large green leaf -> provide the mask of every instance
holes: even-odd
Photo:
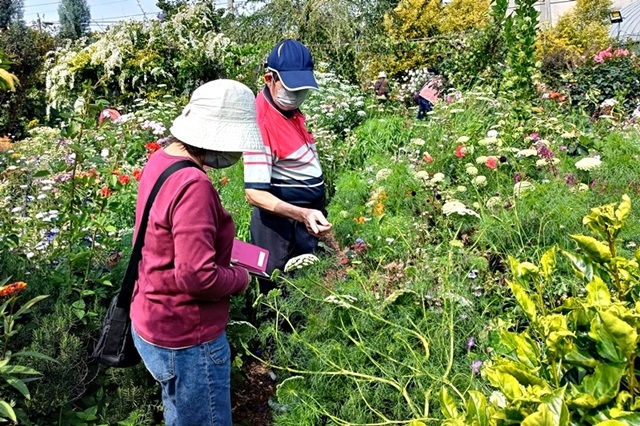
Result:
[[[526,314],[530,321],[535,322],[537,317],[536,307],[533,301],[529,297],[527,293],[524,288],[515,282],[507,281],[510,288],[518,304]]]
[[[8,384],[12,386],[20,392],[26,399],[30,399],[30,394],[28,389],[25,383],[21,380],[17,378],[13,377],[6,377],[5,379]]]
[[[440,395],[441,411],[445,419],[453,419],[457,418],[459,414],[457,408],[455,401],[451,396],[446,388],[447,387],[442,387]]]
[[[611,304],[611,294],[609,289],[602,279],[596,275],[593,280],[589,283],[586,286],[587,295],[586,300],[588,306],[607,306]]]
[[[502,360],[496,362],[493,368],[497,371],[509,374],[516,378],[521,385],[528,386],[534,385],[551,390],[550,386],[544,379],[540,377],[540,373],[539,368],[532,368],[528,365],[507,360]]]
[[[636,329],[609,311],[599,311],[592,321],[589,335],[597,342],[596,346],[600,355],[614,362],[626,362],[636,350],[637,340],[638,337]]]
[[[597,367],[593,374],[586,376],[580,385],[574,387],[578,393],[569,403],[570,406],[576,406],[582,408],[595,408],[607,403],[616,397],[619,390],[621,380],[624,374],[626,364],[621,363],[619,364],[602,364]]]
[[[553,415],[554,421],[554,425],[561,426],[568,426],[570,418],[568,408],[565,402],[565,395],[566,387],[561,388],[557,389],[552,393],[542,398],[542,400],[546,405],[550,411]]]
[[[593,281],[594,274],[593,267],[593,263],[587,258],[585,256],[579,255],[565,251],[562,251],[563,255],[569,259],[575,274],[582,279],[587,282]]]
[[[11,406],[5,401],[4,400],[0,400],[0,417],[7,418],[11,419],[14,423],[17,423],[17,418],[15,412]]]
[[[487,411],[487,401],[485,395],[478,391],[470,390],[468,393],[468,397],[466,405],[466,425],[483,426],[489,426],[489,421]]]
[[[516,378],[509,374],[500,372],[490,368],[486,368],[485,372],[491,384],[502,392],[509,401],[514,401],[514,400],[522,397],[524,392],[524,387],[520,385]]]
[[[556,266],[556,252],[557,250],[555,246],[545,252],[542,257],[540,261],[540,266],[542,270],[542,273],[546,279],[551,278],[555,270]]]
[[[631,201],[628,195],[624,194],[622,197],[622,201],[619,205],[615,212],[615,216],[617,220],[623,225],[630,213],[631,209]]]
[[[546,404],[540,404],[537,411],[531,415],[527,416],[521,424],[521,426],[554,426],[558,425],[552,413]]]
[[[608,245],[592,237],[583,235],[570,235],[570,237],[576,241],[580,249],[585,252],[588,258],[593,259],[597,263],[605,263],[611,261],[612,255]]]
[[[628,424],[626,423],[621,422],[617,420],[605,420],[607,421],[600,422],[595,425],[596,426],[628,426]]]

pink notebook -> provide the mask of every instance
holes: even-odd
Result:
[[[258,246],[235,239],[232,250],[231,258],[237,260],[237,265],[241,266],[247,269],[251,275],[262,277],[269,277],[269,275],[265,272],[269,255],[268,251]]]

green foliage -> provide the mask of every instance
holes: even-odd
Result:
[[[41,123],[45,122],[46,104],[44,95],[45,79],[43,68],[44,59],[48,52],[54,48],[54,40],[49,34],[26,27],[23,23],[14,23],[6,31],[0,31],[0,51],[4,52],[11,64],[11,73],[15,75],[20,83],[13,92],[0,92],[0,135],[10,134],[14,140],[23,139],[27,127],[32,120]]]
[[[24,11],[23,8],[23,0],[0,0],[0,31],[5,30],[13,23],[21,21],[23,18]]]
[[[614,49],[610,46],[589,59],[585,64],[564,78],[560,86],[571,96],[572,103],[582,106],[591,114],[600,115],[600,114],[611,115],[613,107],[625,113],[629,113],[637,107],[640,90],[640,60],[625,49]],[[607,106],[605,100],[612,104]]]
[[[192,6],[184,8],[162,23],[154,21],[124,21],[100,35],[94,43],[88,44],[82,39],[76,42],[70,42],[50,57],[46,64],[47,80],[47,97],[51,108],[63,110],[71,107],[75,100],[84,93],[92,93],[94,98],[102,96],[112,104],[131,105],[136,97],[159,99],[166,94],[180,94],[190,92],[202,82],[226,76],[225,63],[234,64],[235,60],[226,53],[231,41],[220,32],[220,15],[209,3],[198,2]]]
[[[488,403],[483,395],[472,395],[481,404],[468,407],[465,413],[458,413],[453,400],[443,391],[449,409],[443,412],[451,426],[462,420],[466,424],[498,425],[500,420],[525,424],[575,424],[596,425],[609,420],[624,425],[636,424],[640,419],[640,407],[637,402],[638,378],[635,369],[638,336],[637,301],[640,294],[640,270],[637,253],[630,259],[618,254],[619,233],[625,224],[631,211],[631,201],[625,194],[620,205],[611,204],[595,208],[583,219],[583,223],[595,236],[571,235],[578,248],[576,252],[560,250],[570,263],[577,279],[586,286],[577,294],[568,298],[558,307],[547,291],[557,277],[556,248],[552,248],[543,254],[538,265],[509,258],[512,277],[508,284],[519,307],[524,314],[527,327],[512,331],[506,328],[495,329],[493,345],[495,353],[483,372],[496,390]]]
[[[10,90],[11,91],[15,91],[16,86],[19,82],[18,78],[14,75],[7,71],[9,67],[10,63],[3,52],[0,50],[0,91]]]
[[[58,14],[60,21],[59,37],[76,40],[89,34],[89,24],[91,19],[90,10],[86,0],[62,0],[58,8]]]
[[[531,98],[534,93],[533,78],[536,71],[535,56],[536,26],[539,13],[534,7],[536,0],[515,0],[516,7],[515,14],[508,16],[505,21],[505,40],[507,53],[506,58],[507,67],[501,83],[501,90],[508,96],[516,100]]]
[[[586,59],[610,44],[608,15],[611,4],[611,0],[578,0],[574,9],[561,16],[555,26],[542,28],[536,43],[537,56],[542,62],[543,76],[550,82],[565,72],[583,64]]]

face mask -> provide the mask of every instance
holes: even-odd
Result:
[[[308,89],[301,90],[297,91],[288,91],[283,86],[277,89],[276,100],[280,107],[285,110],[294,110],[298,108],[304,101],[308,92]]]
[[[203,164],[212,168],[220,169],[232,166],[234,164],[241,158],[243,152],[233,152],[211,151],[207,151],[204,158]]]

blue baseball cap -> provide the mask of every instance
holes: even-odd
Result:
[[[313,73],[313,60],[310,52],[306,46],[295,40],[288,39],[278,43],[272,50],[267,60],[267,66],[268,70],[276,72],[286,90],[297,91],[307,89],[319,89]]]

